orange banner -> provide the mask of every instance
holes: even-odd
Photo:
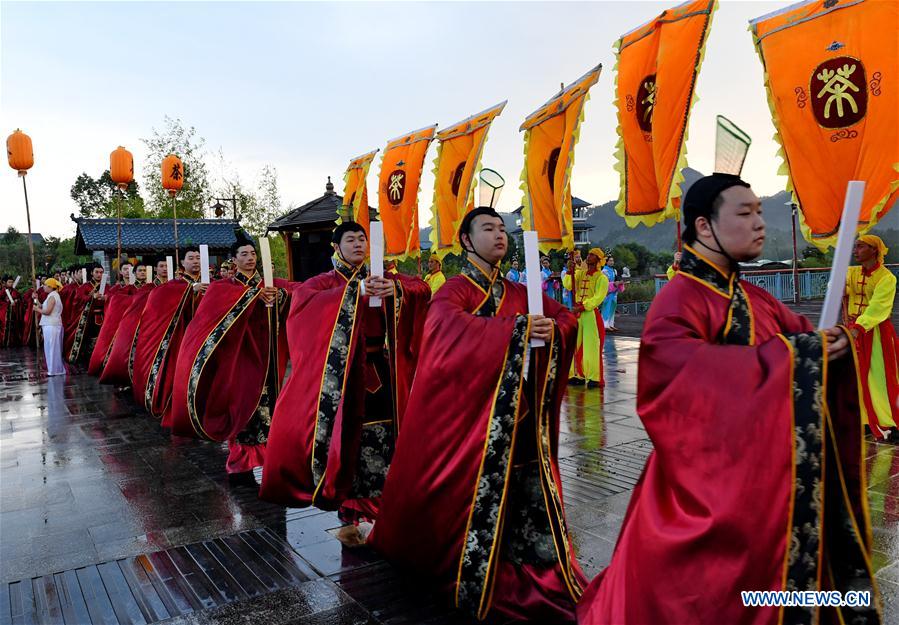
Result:
[[[899,43],[895,32],[899,19],[899,3],[892,1],[854,0],[821,0],[798,4],[750,22],[754,41],[765,71],[767,92],[783,163],[779,172],[788,176],[788,187],[800,208],[802,233],[807,240],[823,250],[835,244],[848,180],[860,180],[866,183],[858,231],[867,233],[895,202],[899,193]]]
[[[590,87],[598,81],[602,66],[598,65],[559,93],[527,118],[519,130],[525,131],[525,162],[521,177],[520,187],[523,193],[522,229],[537,231],[541,251],[547,252],[553,249],[573,249],[574,244],[570,181],[574,151],[579,135],[579,127],[583,117],[583,109]]]
[[[462,219],[474,206],[474,195],[481,156],[491,122],[502,112],[506,102],[503,102],[437,133],[436,137],[439,141],[434,171],[435,183],[430,239],[432,244],[431,251],[441,259],[448,253],[461,254],[457,231]]]
[[[378,150],[375,150],[364,155],[352,159],[345,173],[342,212],[341,218],[338,223],[342,221],[345,215],[349,220],[362,224],[368,238],[370,219],[366,180],[371,163]]]
[[[385,249],[385,258],[402,260],[410,256],[418,256],[420,251],[418,212],[418,191],[425,157],[430,143],[433,139],[437,124],[430,126],[402,136],[389,142],[382,157],[379,179],[379,206],[380,218],[384,225]]]
[[[686,167],[686,143],[689,114],[695,98],[694,89],[711,23],[713,13],[717,7],[717,0],[696,0],[665,11],[651,21],[623,36],[617,43],[616,103],[618,120],[617,169],[620,175],[620,194],[616,209],[631,228],[643,224],[650,227],[667,219],[679,219],[680,184],[683,180],[682,169]]]

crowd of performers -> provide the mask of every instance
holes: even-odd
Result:
[[[140,267],[101,293],[102,268],[92,267],[84,284],[76,270],[70,283],[18,294],[9,280],[0,307],[3,345],[33,344],[37,306],[59,286],[66,361],[83,363],[101,382],[130,388],[135,401],[175,435],[228,443],[227,471],[235,480],[255,483],[252,470],[263,466],[259,497],[282,505],[335,510],[347,522],[342,541],[367,544],[401,567],[435,579],[452,603],[478,618],[594,623],[798,623],[826,622],[879,623],[883,618],[871,566],[872,541],[865,492],[863,423],[879,439],[896,430],[897,414],[896,334],[890,321],[897,278],[882,266],[887,249],[877,236],[860,236],[847,282],[846,325],[819,331],[765,291],[740,279],[738,263],[758,258],[765,240],[761,204],[749,185],[735,176],[716,174],[694,183],[684,200],[685,247],[674,277],[653,300],[641,338],[637,410],[654,447],[631,500],[611,563],[592,582],[583,576],[567,528],[557,450],[565,382],[598,385],[602,379],[600,309],[610,284],[599,248],[567,267],[563,287],[572,290],[571,309],[546,296],[543,315],[528,315],[526,287],[500,274],[508,243],[501,217],[490,207],[475,208],[465,216],[458,231],[467,259],[461,274],[446,279],[435,256],[425,280],[388,268],[383,277],[369,274],[367,233],[355,222],[342,223],[333,231],[334,269],[301,283],[279,280],[267,288],[259,274],[254,241],[239,238],[232,249],[233,265],[211,284],[200,283],[200,255],[194,247],[181,249],[177,277],[169,282],[164,259],[156,265],[151,283]],[[740,590],[871,590],[869,607],[743,607]]]

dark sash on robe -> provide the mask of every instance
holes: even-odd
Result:
[[[279,398],[268,443],[260,498],[292,506],[314,505],[325,510],[345,506],[345,517],[376,518],[379,498],[389,466],[415,368],[430,288],[419,278],[390,274],[385,277],[396,281],[396,296],[382,300],[381,308],[372,308],[360,288],[366,270],[341,263],[336,270],[314,277],[295,290],[287,325],[292,371]]]
[[[155,287],[151,284],[140,284],[130,299],[130,303],[118,325],[99,378],[100,382],[106,384],[128,385],[132,384],[134,347],[138,333],[141,317],[149,295]]]
[[[460,608],[483,620],[488,614],[544,622],[572,621],[575,602],[587,583],[575,559],[565,522],[557,454],[560,407],[576,338],[577,320],[568,310],[544,295],[544,314],[555,321],[553,338],[528,356],[527,287],[504,280],[496,271],[489,277],[471,263],[434,294],[426,320],[420,358],[393,461],[382,496],[380,515],[368,542],[389,559],[420,574],[437,577]]]
[[[287,308],[289,282],[275,278],[275,286],[279,288],[279,301],[273,307],[266,307],[260,296],[263,285],[258,273],[245,284],[239,277],[210,284],[186,331],[178,353],[172,401],[172,430],[175,435],[196,437],[216,441],[229,441],[232,456],[229,460],[229,468],[242,460],[234,458],[235,450],[243,446],[257,449],[245,451],[251,457],[246,462],[260,465],[274,404],[286,366],[287,354],[286,338],[280,318]]]
[[[66,361],[73,364],[89,352],[91,341],[96,338],[103,320],[104,306],[103,301],[93,298],[94,292],[99,290],[99,282],[91,282],[73,287],[66,300],[63,300],[64,350],[63,354]]]
[[[111,351],[113,341],[117,333],[119,326],[132,302],[132,298],[137,289],[132,285],[116,285],[108,289],[104,309],[103,323],[100,329],[89,360],[88,373],[93,376],[98,376],[103,370]]]
[[[647,317],[640,346],[637,410],[655,448],[633,493],[610,566],[592,581],[577,609],[582,623],[812,624],[819,623],[880,623],[876,608],[843,609],[840,618],[829,608],[767,607],[743,607],[740,591],[871,590],[873,603],[879,602],[871,571],[871,536],[864,471],[864,444],[852,357],[827,362],[825,336],[762,289],[721,272],[692,248],[686,247],[677,276],[655,297]]]
[[[181,342],[187,327],[193,316],[196,298],[192,288],[193,281],[188,277],[184,279],[176,279],[157,286],[149,294],[140,321],[133,352],[132,394],[136,402],[145,407],[150,414],[158,419],[163,419],[162,426],[171,427],[170,408],[176,362]]]

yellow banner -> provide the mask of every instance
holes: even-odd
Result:
[[[461,254],[457,231],[462,219],[474,206],[474,196],[482,152],[491,123],[502,111],[507,102],[503,102],[437,133],[436,137],[439,141],[434,169],[435,181],[430,240],[432,244],[431,251],[441,259],[448,253]]]
[[[617,43],[616,102],[618,122],[615,166],[620,175],[620,194],[616,209],[631,228],[643,224],[650,227],[667,219],[679,219],[680,184],[683,180],[682,170],[686,167],[686,144],[689,115],[695,98],[695,83],[702,61],[713,14],[717,6],[717,0],[695,0],[665,11],[651,21],[623,36]]]
[[[338,223],[342,221],[345,214],[350,220],[362,224],[368,238],[370,219],[366,180],[372,161],[378,150],[374,150],[364,155],[352,159],[345,173],[344,180],[343,205],[341,218]]]
[[[537,231],[541,251],[547,252],[553,249],[573,249],[574,243],[571,200],[570,177],[573,164],[573,152],[579,136],[579,125],[583,118],[583,107],[586,101],[589,88],[598,81],[602,66],[599,65],[564,89],[526,119],[519,130],[525,131],[525,160],[520,187],[523,193],[522,229]]]
[[[436,124],[399,137],[389,142],[382,157],[379,179],[379,214],[384,226],[385,246],[385,258],[402,260],[410,256],[418,256],[420,249],[418,217],[418,191],[425,157],[428,147],[434,136],[436,128]]]
[[[899,3],[892,1],[855,0],[848,1],[822,0],[802,3],[751,21],[751,32],[765,71],[765,83],[783,163],[779,172],[788,176],[787,188],[800,208],[802,235],[822,251],[835,244],[848,180],[860,180],[866,183],[860,216],[859,233],[868,232],[899,197],[899,82],[899,45],[895,30],[899,20]]]

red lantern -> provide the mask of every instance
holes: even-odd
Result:
[[[184,173],[183,164],[180,158],[173,154],[170,154],[163,160],[161,169],[162,177],[162,185],[164,189],[168,190],[170,195],[174,196],[178,191],[182,189],[184,180]]]
[[[134,176],[133,161],[133,157],[131,153],[123,147],[120,146],[110,154],[110,173],[112,181],[115,182],[120,189],[126,189],[133,180]]]
[[[34,159],[31,138],[19,129],[18,129],[7,138],[7,146],[8,162],[10,167],[18,171],[19,176],[25,176],[27,172],[34,164]]]

